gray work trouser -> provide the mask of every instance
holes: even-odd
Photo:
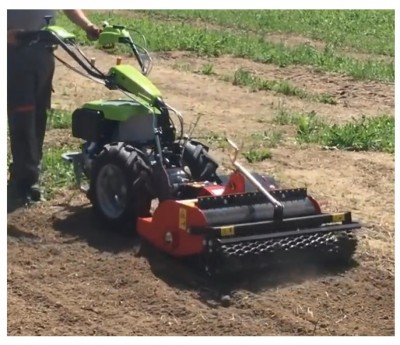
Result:
[[[50,49],[42,46],[30,46],[28,47],[8,47],[7,58],[7,98],[8,120],[12,160],[10,167],[10,179],[19,184],[28,187],[38,182],[39,178],[42,155],[42,151],[47,121],[47,111],[50,107],[51,103],[52,82],[55,66],[54,57]]]

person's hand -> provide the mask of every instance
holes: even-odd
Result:
[[[98,39],[101,32],[101,29],[95,25],[91,23],[87,25],[85,29],[87,36],[89,40],[93,41]]]

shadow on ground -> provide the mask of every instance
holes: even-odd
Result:
[[[122,229],[111,229],[107,228],[98,220],[91,207],[73,206],[67,204],[57,205],[63,207],[62,211],[53,216],[53,228],[61,233],[65,236],[71,237],[77,237],[88,244],[90,246],[100,251],[104,251],[114,253],[133,250],[138,245],[139,240],[132,231],[129,235],[128,230],[120,231]]]

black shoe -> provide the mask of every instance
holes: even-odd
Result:
[[[38,183],[36,183],[29,188],[29,196],[32,202],[42,202],[46,201],[44,197],[43,196],[43,191]]]
[[[29,199],[27,190],[20,185],[16,183],[12,182],[11,181],[7,187],[7,213],[11,213],[15,211],[20,208],[29,206]]]

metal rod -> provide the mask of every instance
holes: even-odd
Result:
[[[234,151],[233,155],[230,157],[232,162],[233,166],[243,174],[261,193],[274,205],[275,209],[276,209],[280,210],[278,212],[282,213],[283,211],[283,205],[268,192],[260,183],[260,182],[256,180],[248,170],[238,162],[237,161],[237,157],[239,150],[236,144],[231,140],[227,138],[228,143],[233,147]]]

